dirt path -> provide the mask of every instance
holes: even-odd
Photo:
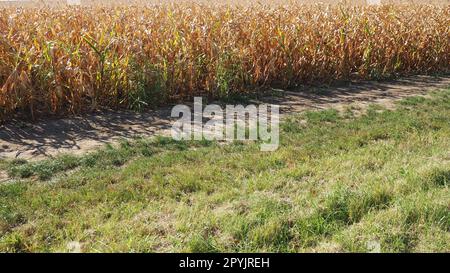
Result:
[[[79,154],[94,150],[102,146],[106,143],[113,143],[122,138],[130,138],[138,136],[151,136],[157,134],[167,135],[171,126],[170,107],[154,111],[143,113],[136,113],[124,111],[120,112],[109,112],[64,119],[42,121],[34,123],[11,122],[0,127],[0,159],[20,158],[25,159],[40,159],[60,153],[66,153]],[[339,87],[298,89],[294,91],[274,90],[274,94],[281,94],[255,101],[251,103],[270,103],[279,104],[283,113],[299,112],[308,109],[317,109],[332,108],[341,109],[349,105],[356,105],[360,108],[372,103],[379,103],[391,108],[395,101],[412,95],[425,95],[429,92],[441,88],[450,87],[450,75],[438,78],[423,76],[419,76],[384,82],[371,81],[354,83]]]

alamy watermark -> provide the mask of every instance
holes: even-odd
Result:
[[[240,105],[227,105],[223,108],[216,104],[210,104],[203,107],[202,97],[195,97],[193,113],[190,106],[184,105],[178,105],[174,106],[171,112],[171,116],[179,119],[173,123],[171,132],[174,140],[209,140],[228,141],[239,140],[237,141],[251,140],[255,141],[259,140],[262,142],[260,147],[261,151],[275,151],[279,145],[279,106],[266,104],[256,105],[251,104],[246,106]]]

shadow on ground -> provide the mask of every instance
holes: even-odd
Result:
[[[107,143],[112,143],[123,138],[131,138],[139,136],[151,136],[157,134],[168,135],[171,123],[170,107],[141,113],[136,113],[128,111],[111,111],[70,118],[39,121],[35,123],[28,123],[13,121],[0,126],[0,159],[22,158],[27,159],[37,159],[62,153],[78,154],[93,150]],[[415,95],[424,95],[428,92],[450,86],[450,75],[438,77],[417,76],[391,81],[370,81],[354,82],[343,85],[331,87],[303,87],[288,91],[273,88],[272,96],[267,96],[262,99],[250,101],[250,103],[265,103],[280,104],[282,113],[300,112],[309,109],[338,108],[355,103],[360,104],[380,103],[388,105],[396,100]]]

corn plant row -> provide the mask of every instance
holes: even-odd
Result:
[[[235,93],[255,92],[270,87],[288,88],[317,83],[330,83],[338,80],[377,79],[414,74],[448,73],[450,69],[450,6],[404,5],[361,6],[288,4],[283,6],[220,6],[193,4],[162,4],[148,6],[86,7],[3,9],[0,15],[0,119],[4,121],[18,115],[32,119],[44,115],[69,115],[107,108],[126,108],[140,110],[153,106],[200,95],[212,98],[225,97]]]

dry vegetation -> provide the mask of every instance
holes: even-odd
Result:
[[[450,6],[401,5],[365,6],[308,6],[297,4],[281,6],[212,6],[196,4],[146,6],[108,7],[3,9],[0,18],[0,120],[5,120],[18,113],[32,118],[44,114],[73,114],[106,107],[119,107],[137,109],[198,94],[213,97],[227,96],[232,92],[245,92],[271,86],[292,87],[301,84],[339,80],[381,78],[417,73],[448,73],[450,69],[450,47],[449,42]]]

